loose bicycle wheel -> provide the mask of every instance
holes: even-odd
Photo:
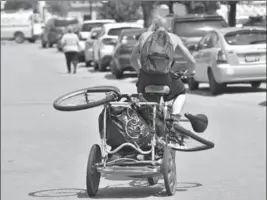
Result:
[[[75,111],[87,109],[99,106],[107,103],[114,100],[118,97],[119,97],[120,93],[119,89],[117,87],[109,86],[97,86],[95,87],[91,87],[74,91],[66,94],[56,99],[53,104],[54,108],[60,111]]]
[[[201,151],[210,149],[214,148],[215,144],[212,142],[188,130],[177,124],[174,125],[175,132],[181,134],[181,137],[185,136],[187,138],[183,139],[187,142],[184,142],[184,145],[176,145],[179,143],[168,143],[168,146],[177,151],[190,152]],[[200,142],[200,146],[199,144]],[[189,144],[190,143],[192,144]]]

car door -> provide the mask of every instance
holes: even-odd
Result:
[[[219,40],[217,33],[212,31],[208,36],[205,41],[200,54],[199,56],[201,57],[201,67],[198,69],[201,76],[202,83],[203,82],[208,82],[208,68],[212,68],[212,67],[214,64],[214,56],[217,55],[217,48],[216,46]]]
[[[204,36],[202,40],[199,43],[197,47],[197,49],[193,54],[196,63],[195,68],[195,72],[194,79],[199,82],[204,82],[205,78],[203,67],[204,67],[206,61],[205,60],[206,58],[204,56],[205,51],[205,47],[207,46],[209,38],[210,38],[210,34]]]

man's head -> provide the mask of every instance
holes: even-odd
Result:
[[[168,31],[167,22],[165,19],[159,16],[156,16],[152,22],[153,23],[149,26],[148,31],[151,31],[164,30]]]

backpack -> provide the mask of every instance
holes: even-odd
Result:
[[[150,36],[149,36],[141,49],[140,54],[141,54],[140,59],[142,70],[147,73],[154,74],[168,74],[173,63],[174,57],[174,50],[173,45],[171,39],[169,35],[166,31],[161,30],[153,32]]]

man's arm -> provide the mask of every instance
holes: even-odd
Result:
[[[137,43],[133,49],[131,54],[130,63],[131,61],[131,66],[135,69],[138,74],[139,74],[140,68],[141,70],[140,55],[140,49],[141,43],[143,39],[143,33],[139,38],[138,42]]]
[[[193,73],[195,69],[195,60],[193,56],[191,54],[187,48],[183,43],[181,39],[176,35],[175,36],[175,41],[177,45],[175,49],[175,53],[182,53],[183,57],[187,62],[189,64],[188,67],[188,71],[189,73]]]

